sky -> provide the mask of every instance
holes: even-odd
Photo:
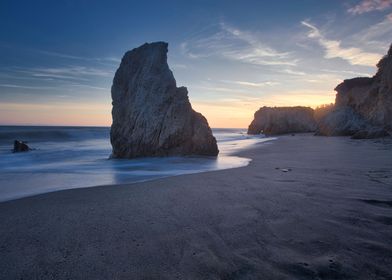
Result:
[[[361,76],[372,76],[376,70],[375,64],[386,52],[392,42],[392,0],[320,0],[232,1],[228,0],[170,1],[90,1],[86,0],[36,1],[0,0],[0,125],[58,125],[111,126],[111,102],[110,89],[114,75],[124,53],[147,42],[164,41],[169,43],[168,63],[174,74],[178,86],[187,86],[192,107],[206,116],[211,127],[248,127],[256,110],[263,106],[287,106],[302,105],[314,107],[334,102],[336,85],[345,79]]]

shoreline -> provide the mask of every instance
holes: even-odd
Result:
[[[153,177],[138,179],[129,179],[129,182],[125,182],[109,184],[90,185],[82,186],[72,186],[68,188],[56,187],[48,187],[44,189],[44,191],[35,193],[31,192],[23,193],[17,196],[12,196],[4,198],[0,198],[0,203],[46,194],[55,192],[79,189],[102,187],[121,186],[158,180],[166,178],[194,174],[209,172],[213,172],[222,170],[238,168],[246,166],[253,160],[249,157],[242,157],[241,153],[249,149],[252,149],[259,144],[263,144],[278,139],[275,137],[263,137],[258,139],[253,139],[260,142],[249,143],[245,143],[245,146],[237,148],[237,150],[233,152],[227,152],[217,157],[197,156],[157,157],[135,158],[136,161],[142,159],[146,160],[151,159],[151,160],[162,159],[182,159],[185,163],[186,157],[193,161],[194,159],[205,160],[214,159],[219,166],[220,167],[212,167],[204,169],[190,170],[184,169],[182,173],[165,175],[157,175]],[[248,163],[234,164],[222,163],[228,160],[228,158],[234,158],[237,157],[239,161],[246,162]],[[244,139],[239,142],[243,145],[242,141],[247,141],[252,139]],[[230,165],[227,168],[222,166],[226,164]],[[123,161],[123,159],[119,159],[118,161]],[[221,160],[221,163],[217,162]]]
[[[230,154],[254,143],[269,140],[269,138],[253,137],[247,137],[244,130],[230,129],[218,129],[214,130],[221,153],[217,158],[199,156],[179,157],[164,157],[136,158],[129,160],[119,159],[107,160],[112,150],[107,133],[109,132],[108,128],[101,129],[81,128],[80,132],[73,128],[65,129],[56,127],[52,129],[44,127],[38,131],[23,127],[17,130],[7,129],[1,131],[3,137],[0,146],[0,174],[0,183],[1,187],[0,202],[66,189],[112,185],[139,182],[180,174],[187,174],[209,170],[217,170],[241,166],[248,164],[249,159],[235,157]],[[15,154],[10,152],[7,141],[4,137],[8,139],[26,139],[36,151]]]
[[[280,136],[273,142],[257,144],[236,154],[253,160],[245,167],[174,176],[138,183],[81,188],[47,193],[0,203],[1,237],[0,270],[10,278],[26,277],[45,279],[103,279],[139,279],[147,277],[153,279],[247,278],[288,279],[298,278],[305,279],[385,279],[392,276],[392,231],[392,192],[390,188],[392,175],[392,141],[372,140],[361,141],[338,137],[317,137],[308,135]]]

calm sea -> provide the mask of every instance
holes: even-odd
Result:
[[[215,170],[233,168],[248,165],[250,159],[232,155],[236,152],[250,145],[271,140],[260,136],[248,136],[245,129],[212,129],[218,143],[220,153],[217,158],[191,156],[193,157],[143,158],[130,160],[116,159],[109,159],[111,152],[108,127],[44,127],[22,126],[0,126],[0,201],[9,200],[26,196],[58,190],[112,184],[118,184],[135,182],[170,176]],[[13,143],[15,139],[26,141],[35,150],[25,153],[12,153]]]

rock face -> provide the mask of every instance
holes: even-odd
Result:
[[[193,110],[188,98],[188,90],[184,87],[177,87],[175,79],[167,63],[168,44],[163,42],[145,44],[126,53],[123,58],[114,78],[111,93],[113,102],[112,115],[113,121],[110,134],[112,149],[112,157],[121,158],[128,158],[150,156],[191,155],[201,155],[216,156],[218,152],[216,141],[205,117]]]
[[[390,134],[392,130],[392,45],[387,55],[383,57],[377,65],[378,69],[376,75],[371,78],[364,77],[346,80],[335,88],[337,92],[334,109],[320,121],[317,134],[334,136],[345,135],[350,135],[354,138],[371,138],[382,137]]]
[[[254,119],[248,129],[248,134],[258,134],[262,133],[266,135],[275,135],[292,133],[313,132],[316,130],[316,123],[314,119],[314,113],[312,108],[298,106],[296,107],[261,107],[254,115]]]
[[[14,146],[13,151],[14,153],[21,152],[26,152],[30,150],[29,146],[24,142],[23,141],[15,140],[14,142]]]

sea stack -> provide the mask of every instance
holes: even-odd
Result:
[[[263,107],[254,113],[254,119],[249,126],[248,130],[248,134],[258,134],[262,133],[266,135],[276,135],[292,133],[299,133],[312,132],[316,130],[316,122],[314,118],[314,112],[312,108],[308,107],[297,106],[295,107]]]
[[[216,141],[205,117],[201,114],[193,110],[188,98],[188,92],[186,87],[177,87],[173,74],[168,65],[167,60],[168,44],[164,42],[157,42],[153,43],[146,43],[139,47],[125,53],[120,65],[115,74],[111,90],[112,100],[112,115],[113,121],[110,134],[112,149],[112,157],[119,158],[128,158],[154,156],[195,155],[217,156],[218,150]]]
[[[26,152],[31,150],[29,146],[28,146],[26,142],[21,141],[17,140],[14,140],[14,145],[13,152],[15,153],[22,152]]]
[[[392,45],[388,52],[377,64],[378,70],[376,74],[372,77],[362,77],[345,80],[335,88],[336,94],[335,106],[333,110],[323,118],[319,124],[318,133],[320,135],[334,136],[345,135],[355,138],[371,138],[384,137],[390,135],[392,131]]]

